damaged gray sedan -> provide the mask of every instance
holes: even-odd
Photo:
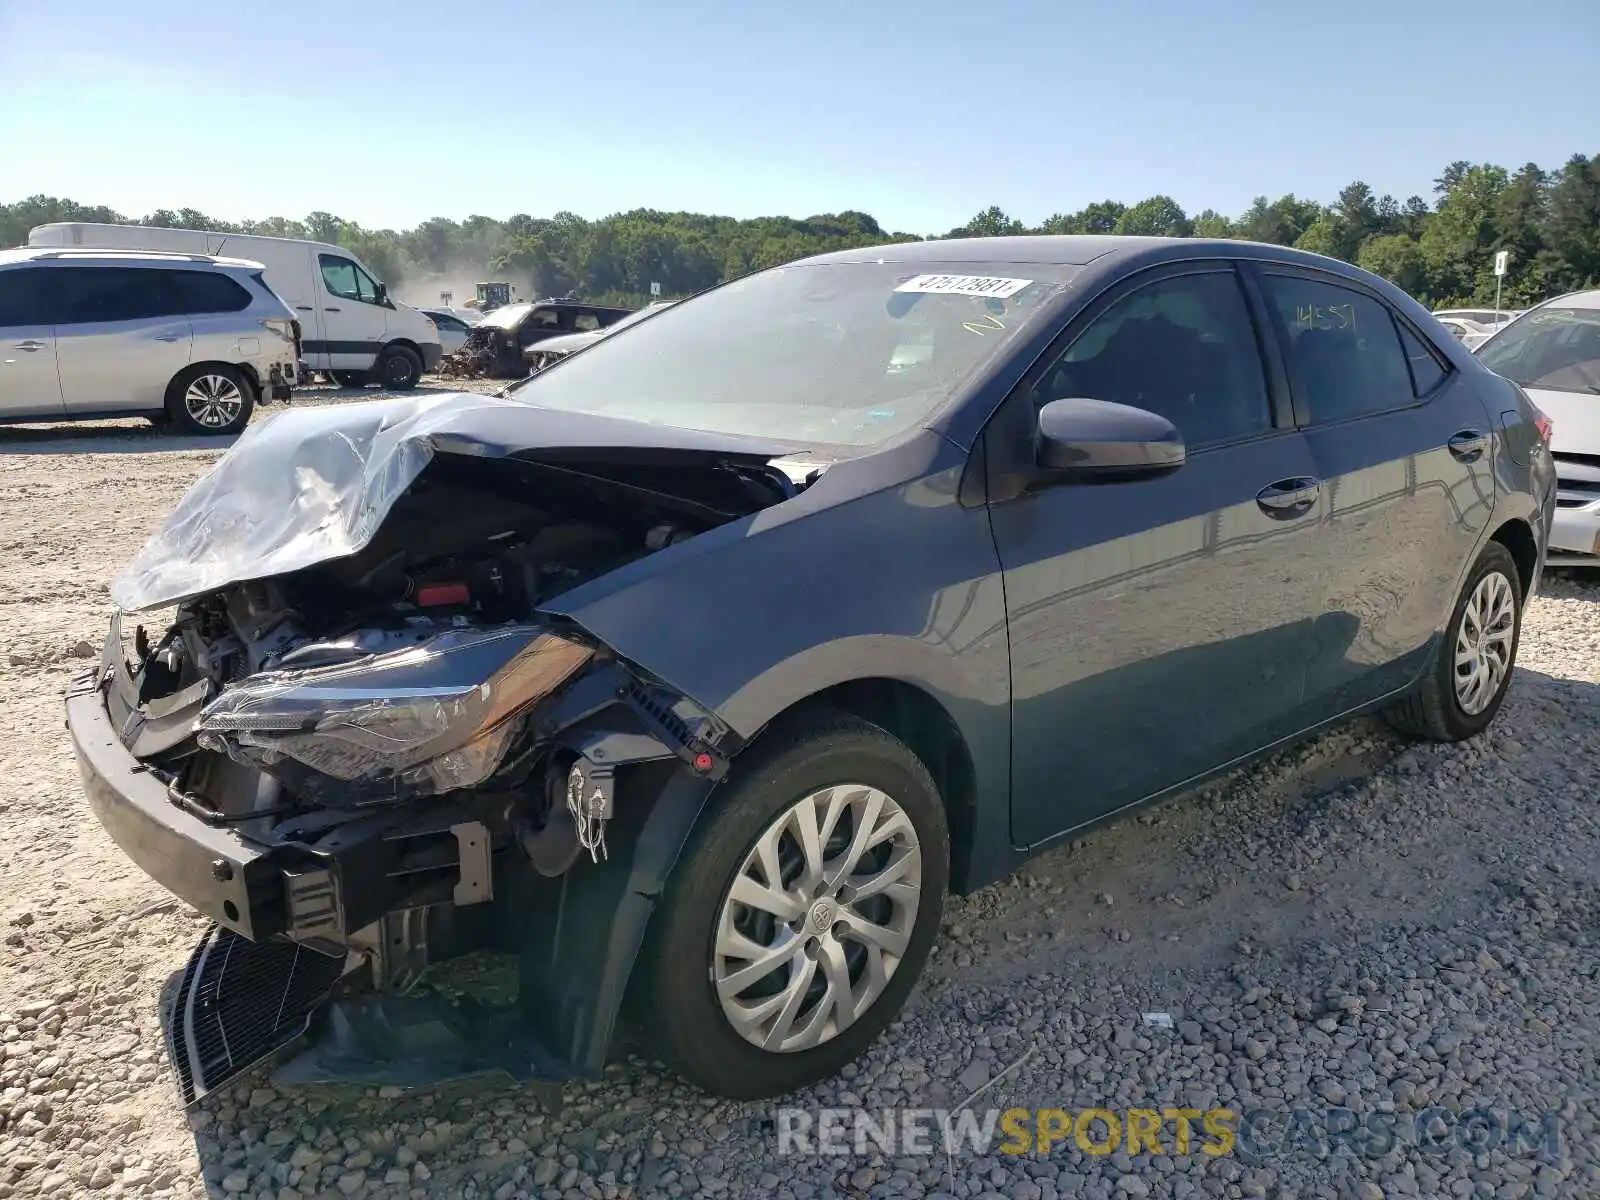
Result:
[[[135,863],[215,922],[166,999],[163,1023],[186,1102],[312,1034],[278,1069],[291,1080],[406,1082],[491,1070],[550,1080],[594,1075],[632,1048],[731,1098],[777,1095],[825,1078],[861,1052],[901,1008],[931,949],[946,892],[983,886],[1059,840],[1355,712],[1382,707],[1403,730],[1443,740],[1473,736],[1491,721],[1510,682],[1522,607],[1538,583],[1554,502],[1547,425],[1520,390],[1486,371],[1406,296],[1364,272],[1278,247],[1157,239],[1005,238],[868,248],[765,271],[679,304],[497,397],[451,394],[287,412],[247,430],[112,585],[118,610],[100,664],[70,689],[67,716],[93,811]],[[515,955],[518,991],[510,1005],[436,1004],[416,985],[431,962],[481,950]],[[166,626],[129,628],[131,615],[176,609]]]

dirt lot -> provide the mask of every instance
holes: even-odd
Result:
[[[1275,1137],[1278,1153],[1177,1153],[1169,1123],[1162,1154],[1085,1153],[1070,1136],[1047,1155],[966,1152],[778,1158],[777,1105],[714,1103],[640,1062],[617,1067],[603,1083],[568,1087],[556,1109],[514,1086],[394,1096],[310,1090],[279,1094],[258,1074],[185,1116],[174,1103],[156,1020],[157,994],[200,934],[203,924],[127,863],[86,812],[63,728],[60,692],[100,642],[110,609],[104,584],[217,452],[131,423],[0,431],[0,678],[11,735],[0,747],[0,837],[6,864],[0,902],[0,1195],[491,1196],[1067,1196],[1600,1197],[1600,585],[1556,576],[1528,612],[1517,682],[1491,735],[1460,747],[1412,746],[1364,720],[1144,817],[1063,848],[1006,884],[953,903],[928,977],[902,1021],[848,1075],[791,1102],[797,1107],[952,1108],[989,1083],[969,1108],[1228,1108],[1285,1121],[1293,1110],[1390,1115],[1403,1135],[1332,1148]],[[1558,1138],[1523,1146],[1457,1117],[1480,1107],[1521,1117]],[[1420,1123],[1446,1136],[1431,1148],[1403,1136]],[[1171,1014],[1171,1028],[1141,1021],[1150,1012]]]

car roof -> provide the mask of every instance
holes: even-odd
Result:
[[[1584,290],[1554,297],[1535,307],[1541,308],[1549,306],[1590,309],[1600,309],[1600,289]]]
[[[80,265],[100,265],[125,264],[131,261],[159,265],[207,265],[228,268],[263,270],[263,264],[246,259],[172,251],[155,251],[96,248],[19,247],[0,251],[0,265],[34,261],[65,261]]]
[[[1225,257],[1262,259],[1299,264],[1356,277],[1355,269],[1342,261],[1280,245],[1239,240],[1087,234],[1083,235],[1031,235],[944,239],[879,245],[832,252],[802,260],[809,264],[829,264],[886,262],[913,264],[921,262],[1000,264],[1108,265],[1120,259],[1156,262],[1164,259]]]

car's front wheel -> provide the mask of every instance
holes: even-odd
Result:
[[[1414,691],[1385,713],[1391,724],[1402,732],[1439,741],[1460,741],[1480,733],[1494,718],[1509,687],[1519,642],[1523,600],[1519,571],[1509,551],[1498,542],[1490,542],[1470,572],[1451,617],[1436,662]]]
[[[925,766],[905,745],[871,724],[842,714],[817,719],[748,750],[702,820],[667,884],[634,983],[638,1006],[653,1052],[686,1079],[717,1095],[741,1100],[777,1096],[822,1080],[859,1055],[898,1013],[928,958],[939,924],[948,876],[948,830],[941,798]]]

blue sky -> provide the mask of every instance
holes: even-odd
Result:
[[[639,206],[752,216],[864,209],[891,229],[941,233],[992,203],[1030,222],[1107,197],[1129,202],[1163,191],[1193,212],[1209,206],[1234,216],[1257,194],[1292,192],[1326,201],[1356,176],[1383,192],[1429,196],[1436,173],[1452,159],[1557,166],[1574,152],[1600,153],[1600,106],[1594,90],[1600,48],[1598,0],[1286,3],[1281,0],[878,0],[766,3],[438,0],[271,0],[266,5],[168,0],[153,7],[120,0],[0,0],[0,201],[42,192],[137,213],[186,206],[231,219],[327,210],[371,227],[406,227],[433,215],[576,212],[589,218]]]

